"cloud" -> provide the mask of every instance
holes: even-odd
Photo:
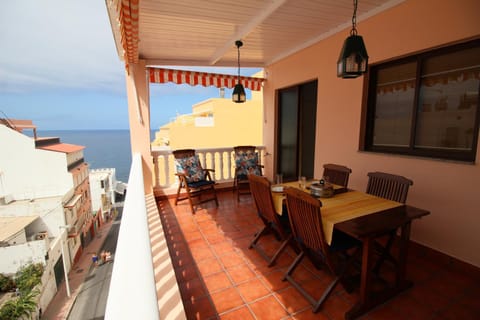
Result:
[[[0,51],[0,90],[10,92],[38,90],[61,87],[66,88],[92,88],[116,91],[119,86],[124,91],[124,79],[123,64],[118,58],[108,18],[104,1],[92,0],[73,1],[51,0],[17,0],[4,2],[0,15],[0,42],[5,44]]]
[[[128,117],[124,66],[117,53],[108,15],[104,0],[7,0],[2,2],[0,13],[0,42],[2,46],[0,53],[0,110],[6,113],[10,118],[31,119],[41,129],[89,129],[128,128]],[[152,126],[155,128],[169,120],[178,111],[184,113],[191,112],[191,105],[212,97],[219,97],[218,89],[213,87],[179,85],[171,84],[151,85],[151,98]],[[195,68],[174,66],[173,68],[217,73],[236,74],[237,68],[227,68],[199,67]],[[251,75],[256,69],[241,68],[241,75]]]

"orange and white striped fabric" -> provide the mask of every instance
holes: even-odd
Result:
[[[232,75],[209,73],[181,70],[158,68],[149,68],[149,79],[150,83],[165,83],[170,82],[178,84],[183,84],[209,86],[233,88],[237,82],[238,78],[237,76]],[[239,78],[244,87],[256,91],[261,90],[264,78],[244,77],[243,76]]]
[[[124,60],[127,71],[128,69],[128,65],[138,63],[139,56],[138,53],[139,31],[139,0],[109,0],[109,5],[114,6],[117,13],[121,37],[121,42],[124,53]]]

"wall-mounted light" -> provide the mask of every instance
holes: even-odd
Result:
[[[238,39],[235,43],[235,44],[237,48],[238,58],[237,57],[238,67],[238,78],[237,83],[234,88],[232,95],[232,101],[236,103],[244,103],[246,100],[246,96],[245,91],[240,79],[240,48],[243,44],[243,42],[239,40]]]
[[[354,0],[354,10],[352,18],[352,30],[350,31],[350,35],[344,42],[337,64],[337,76],[343,78],[355,78],[363,74],[367,71],[368,63],[368,56],[365,45],[361,36],[357,35],[356,22],[357,0]]]

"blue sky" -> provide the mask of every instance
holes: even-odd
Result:
[[[117,55],[104,0],[84,0],[80,1],[62,0],[16,0],[3,2],[0,14],[0,42],[2,46],[0,53],[0,118],[29,119],[33,120],[39,130],[90,129],[128,129],[128,116],[123,63]],[[218,89],[213,87],[166,84],[153,84],[151,88],[151,128],[156,129],[170,120],[177,114],[189,113],[193,104],[212,97],[218,97]],[[236,68],[206,69],[218,73],[236,74]],[[242,69],[242,75],[252,75],[256,70]],[[231,96],[231,90],[226,89],[226,96]]]

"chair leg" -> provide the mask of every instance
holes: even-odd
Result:
[[[183,183],[179,182],[179,187],[178,185],[177,193],[175,201],[175,205],[177,205],[179,199],[182,186],[182,184]]]
[[[287,280],[311,303],[313,313],[317,313],[323,304],[329,296],[333,291],[342,278],[342,275],[336,276],[334,280],[330,284],[324,291],[321,297],[316,301],[306,290],[305,291],[299,283],[295,281],[291,275],[295,269],[301,261],[305,255],[305,253],[302,249],[302,251],[297,257],[285,274],[282,280]]]
[[[237,198],[237,202],[241,201],[240,200],[240,194],[239,185],[237,180],[235,177],[234,184],[234,188],[233,188],[235,193],[236,193]]]
[[[268,229],[266,225],[263,229],[256,233],[255,237],[254,238],[251,242],[249,246],[249,249],[252,249],[254,247],[261,236],[266,233],[267,229]]]
[[[216,207],[220,206],[219,205],[219,204],[216,191],[215,187],[213,186],[212,188],[214,196],[215,204],[216,202]]]
[[[194,214],[195,213],[192,197],[191,198],[191,193],[190,189],[188,185],[186,185],[186,190],[187,196],[191,210],[192,214]]]
[[[309,293],[302,288],[302,287],[291,275],[296,268],[299,264],[305,255],[305,253],[302,249],[302,252],[298,255],[285,274],[282,280],[284,281],[286,280],[305,297],[314,308],[317,303],[318,303]]]
[[[195,212],[193,202],[189,194],[188,195],[189,204],[191,209],[192,214],[196,213]]]
[[[321,297],[320,298],[312,307],[312,309],[313,313],[317,313],[323,304],[332,292],[333,290],[339,282],[340,278],[341,277],[336,277],[332,282],[325,290]]]
[[[281,253],[283,252],[287,245],[290,241],[291,239],[291,235],[289,235],[285,241],[283,241],[279,249],[278,249],[270,260],[268,264],[268,267],[270,267],[273,265],[280,254]]]
[[[296,268],[303,258],[305,254],[303,250],[301,252],[296,258],[287,271],[284,276],[283,279],[284,280],[288,279],[294,270]]]
[[[255,248],[258,253],[267,261],[267,266],[270,267],[275,263],[278,257],[285,249],[287,245],[287,244],[291,242],[291,235],[290,235],[282,242],[280,246],[271,258],[267,254],[261,247],[257,246],[257,242],[259,241],[260,237],[269,232],[272,231],[271,227],[267,226],[266,225],[263,229],[256,233],[254,238],[251,242],[249,246],[249,249]]]

